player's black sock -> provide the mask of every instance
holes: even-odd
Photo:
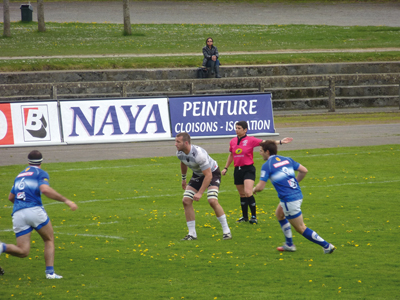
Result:
[[[253,195],[247,198],[247,200],[248,205],[249,205],[252,216],[256,218],[256,202],[254,197]]]
[[[241,197],[240,199],[241,201],[241,205],[243,217],[244,218],[247,220],[248,220],[248,207],[247,198],[245,197]]]

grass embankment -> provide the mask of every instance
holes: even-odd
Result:
[[[400,112],[365,113],[339,114],[340,113],[330,114],[313,114],[311,118],[309,114],[302,115],[300,110],[298,115],[292,115],[274,116],[274,120],[275,126],[279,128],[294,127],[302,127],[333,126],[349,126],[354,125],[377,124],[387,124],[400,123]]]
[[[400,61],[400,51],[379,51],[368,53],[340,52],[332,53],[301,53],[304,51],[318,49],[323,50],[338,49],[338,51],[351,51],[355,49],[379,48],[383,49],[400,48],[400,27],[370,26],[363,27],[357,26],[265,25],[242,25],[146,24],[132,25],[133,31],[132,36],[123,36],[123,24],[69,23],[46,23],[47,32],[38,33],[36,23],[19,23],[12,23],[12,38],[0,37],[0,50],[1,56],[15,57],[28,56],[37,56],[29,59],[13,59],[0,61],[0,71],[60,70],[71,69],[149,68],[169,67],[189,67],[198,66],[201,60],[201,49],[207,36],[213,36],[217,47],[221,53],[221,61],[225,65],[327,62],[370,61]],[[140,55],[142,54],[166,54],[161,57],[90,57],[98,55]],[[67,56],[89,55],[89,57],[57,58],[38,58],[42,56]],[[263,51],[278,51],[295,51],[295,53],[263,54],[256,52]],[[253,51],[254,54],[237,54],[227,55],[223,53]],[[186,55],[178,56],[167,56],[181,53]]]

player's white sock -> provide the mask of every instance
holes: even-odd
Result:
[[[230,233],[230,231],[227,221],[225,213],[224,215],[223,215],[219,217],[217,217],[217,218],[221,224],[222,227],[223,233],[224,234]]]
[[[187,226],[189,231],[189,235],[194,236],[192,237],[197,237],[197,235],[195,227],[195,221],[189,221],[188,223],[187,221]]]

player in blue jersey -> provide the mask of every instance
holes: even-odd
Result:
[[[43,207],[41,196],[43,194],[49,198],[62,202],[69,206],[73,211],[78,208],[76,204],[57,192],[49,186],[49,175],[41,169],[41,164],[43,160],[42,155],[38,150],[32,150],[28,156],[29,166],[24,169],[16,178],[13,186],[9,195],[9,199],[13,204],[13,210],[12,215],[13,223],[13,227],[16,237],[17,245],[11,244],[0,243],[0,255],[3,252],[22,258],[29,255],[31,233],[34,228],[44,241],[44,255],[46,266],[46,279],[59,279],[63,277],[54,273],[54,252],[55,252],[53,228],[49,218]]]
[[[312,242],[322,246],[325,254],[330,254],[335,250],[335,246],[322,239],[316,232],[305,226],[301,210],[301,205],[303,198],[299,183],[306,175],[308,170],[302,165],[290,158],[277,155],[277,146],[275,141],[268,140],[260,144],[260,154],[266,162],[262,165],[260,180],[258,184],[253,189],[253,193],[259,192],[263,190],[269,178],[278,194],[280,202],[276,210],[276,216],[280,224],[287,241],[276,250],[296,252],[296,248],[292,240],[291,224],[296,231]],[[296,177],[295,171],[299,171]]]

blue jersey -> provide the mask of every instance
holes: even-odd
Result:
[[[279,199],[284,202],[289,202],[304,199],[299,185],[295,177],[295,171],[299,168],[300,164],[289,157],[285,157],[277,155],[273,155],[262,165],[260,180],[267,182],[269,178],[277,191]]]
[[[13,214],[17,211],[26,208],[38,206],[42,206],[41,194],[40,187],[43,184],[49,185],[49,177],[48,173],[35,166],[28,166],[15,178],[14,184],[10,192],[15,195],[15,199],[13,207]]]

